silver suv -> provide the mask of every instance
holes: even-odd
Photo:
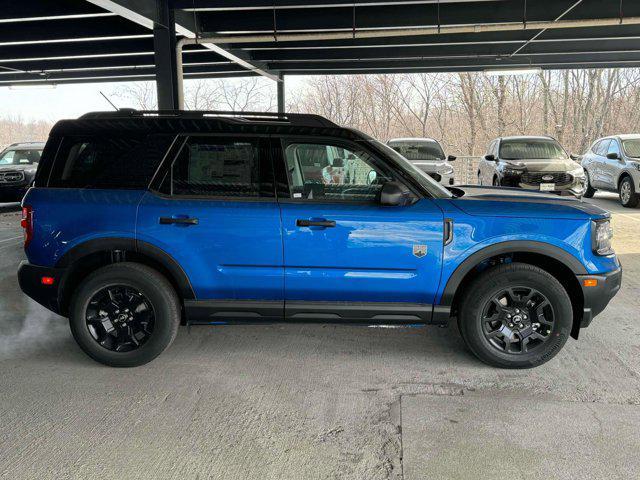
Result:
[[[640,203],[640,196],[638,192],[640,188],[640,135],[634,134],[632,135],[616,135],[599,139],[593,144],[588,152],[583,156],[582,165],[587,175],[587,189],[584,196],[588,198],[592,197],[596,190],[601,190],[618,192],[621,204],[625,207],[634,208]]]

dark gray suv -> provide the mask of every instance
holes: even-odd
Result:
[[[596,190],[602,190],[615,192],[619,193],[620,203],[625,207],[634,208],[640,203],[640,134],[629,134],[627,135],[616,135],[599,139],[595,141],[588,152],[583,156],[582,165],[587,175],[587,189],[584,196],[588,198],[592,197]]]
[[[28,143],[15,143],[9,146],[0,152],[0,202],[17,202],[21,201],[24,195],[33,182],[44,146],[43,142],[30,142]]]

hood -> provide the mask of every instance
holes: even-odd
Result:
[[[470,215],[496,217],[562,218],[581,219],[596,217],[600,218],[609,216],[609,212],[592,204],[570,197],[562,197],[552,194],[547,194],[515,188],[494,187],[456,186],[451,190],[459,196],[451,201],[459,209]]]
[[[503,160],[503,162],[506,166],[518,168],[524,168],[528,171],[533,172],[569,172],[580,168],[580,164],[570,159],[528,159],[524,161],[512,160]]]
[[[21,165],[0,165],[0,172],[9,171],[22,171],[31,170],[35,172],[38,166],[38,164],[23,164]]]

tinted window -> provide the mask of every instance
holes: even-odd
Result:
[[[55,160],[49,183],[49,187],[78,188],[140,189],[146,188],[173,140],[171,136],[158,135],[144,136],[132,136],[98,135],[78,137],[65,137]]]
[[[171,171],[170,194],[177,195],[216,196],[225,197],[248,197],[273,196],[273,189],[270,179],[270,162],[266,160],[261,163],[259,144],[259,139],[254,138],[202,137],[190,137],[173,163]]]
[[[444,153],[438,142],[428,142],[424,141],[422,142],[408,142],[394,143],[390,145],[393,149],[405,157],[406,159],[414,161],[419,160],[427,161],[432,160],[444,160]]]
[[[39,162],[42,151],[33,149],[19,149],[17,150],[9,150],[0,154],[0,165],[21,165],[36,164]]]
[[[552,140],[542,139],[515,139],[511,140],[507,139],[502,141],[500,145],[500,149],[499,158],[506,160],[518,160],[525,161],[529,159],[556,159],[567,158],[566,154],[560,145],[556,142]]]
[[[286,147],[285,154],[292,198],[308,200],[375,201],[378,194],[384,183],[391,180],[392,176],[382,168],[377,160],[365,151],[358,149],[350,149],[340,146],[321,143],[292,143]]]

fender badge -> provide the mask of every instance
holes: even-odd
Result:
[[[413,255],[418,258],[420,258],[424,257],[427,253],[427,245],[413,245]]]

